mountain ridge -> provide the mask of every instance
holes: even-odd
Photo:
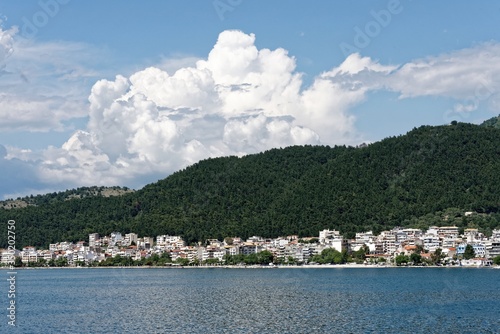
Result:
[[[500,226],[500,152],[500,131],[492,126],[453,122],[443,126],[420,126],[403,135],[392,137],[361,147],[334,146],[294,146],[241,157],[223,157],[204,160],[133,192],[114,197],[91,196],[77,200],[56,202],[14,210],[0,209],[0,218],[18,220],[20,245],[46,245],[52,242],[66,240],[86,240],[88,233],[108,234],[114,230],[137,233],[141,236],[153,236],[161,234],[181,235],[189,242],[235,235],[246,237],[257,235],[269,237],[293,234],[310,236],[325,228],[337,229],[348,236],[368,229],[376,232],[396,226],[423,227],[439,224],[454,224],[462,228],[476,226],[486,233]],[[480,214],[465,217],[466,210]],[[5,245],[5,237],[1,236],[0,246]]]
[[[29,206],[36,206],[49,203],[74,199],[79,199],[92,196],[101,196],[105,197],[114,196],[118,196],[135,191],[127,187],[111,186],[113,187],[97,186],[92,186],[90,187],[80,187],[57,192],[19,197],[15,199],[9,199],[0,201],[0,208],[7,209],[23,208]]]

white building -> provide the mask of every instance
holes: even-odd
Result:
[[[137,246],[138,236],[136,233],[127,233],[129,234],[125,234],[125,238],[123,239],[122,244],[124,246],[128,246],[132,245],[132,243]]]
[[[333,248],[338,251],[340,252],[343,250],[347,249],[347,240],[343,238],[343,237],[338,231],[325,229],[325,230],[319,232],[319,243],[322,245],[326,246],[326,248]]]
[[[457,240],[454,236],[450,235],[446,235],[443,239],[442,237],[442,248],[446,248],[455,247],[457,244]]]
[[[12,252],[8,250],[3,250],[2,254],[1,255],[1,263],[6,265],[9,264],[13,264],[15,260],[15,257],[19,257],[21,253],[21,251],[17,250],[15,250]]]
[[[492,235],[491,240],[494,241],[500,241],[500,229],[495,229],[492,231]]]
[[[185,246],[185,242],[184,241],[180,236],[160,235],[156,237],[156,246],[160,248],[161,249],[172,250],[177,248],[181,248]]]
[[[458,238],[459,233],[458,228],[457,226],[443,226],[438,228],[438,235],[442,238],[446,236],[450,236],[456,238]]]
[[[424,249],[429,251],[430,252],[435,252],[435,250],[442,247],[441,241],[437,235],[430,234],[426,234],[422,239]]]
[[[100,246],[100,237],[98,233],[92,233],[90,234],[89,235],[89,247],[95,247]]]
[[[30,246],[28,247],[24,247],[22,252],[20,253],[21,259],[23,263],[36,262],[38,261],[39,257],[39,256],[35,248]]]
[[[490,258],[493,258],[497,256],[500,256],[500,240],[498,241],[496,241],[492,240],[485,244],[486,248],[486,256]]]
[[[262,249],[260,246],[252,243],[247,242],[239,247],[239,254],[247,255],[259,253]]]

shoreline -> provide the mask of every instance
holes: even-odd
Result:
[[[346,264],[327,264],[325,265],[289,265],[277,266],[255,265],[242,266],[238,265],[199,266],[120,266],[74,267],[18,267],[13,269],[6,267],[0,267],[0,270],[16,271],[19,270],[42,270],[65,269],[79,270],[80,269],[347,269],[351,268],[356,269],[376,269],[399,268],[434,268],[451,269],[455,268],[462,269],[500,269],[500,266],[420,266],[403,266],[381,265]]]

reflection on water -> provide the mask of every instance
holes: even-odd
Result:
[[[497,333],[500,327],[500,270],[421,268],[341,269],[183,269],[84,269],[24,270],[18,272],[18,329],[20,333],[196,333],[457,333]]]

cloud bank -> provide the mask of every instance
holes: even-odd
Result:
[[[83,185],[100,184],[131,184],[134,180],[162,177],[204,158],[255,153],[275,147],[295,145],[349,142],[355,135],[353,117],[347,114],[348,108],[362,98],[363,92],[349,92],[326,77],[318,77],[311,87],[302,91],[301,74],[296,72],[296,61],[283,49],[258,49],[255,45],[255,36],[238,31],[223,31],[207,58],[196,62],[194,66],[183,67],[172,73],[156,67],[150,67],[126,77],[119,75],[113,80],[100,80],[93,85],[89,98],[89,118],[87,129],[78,131],[60,148],[51,147],[44,152],[38,175],[42,181]]]
[[[370,91],[389,91],[397,93],[400,99],[426,97],[447,97],[456,100],[455,112],[470,112],[486,101],[496,101],[500,80],[500,44],[492,42],[447,54],[417,60],[404,64],[384,65],[368,57],[353,53],[340,65],[318,75],[309,87],[303,87],[302,74],[296,71],[296,61],[286,50],[279,48],[274,50],[257,48],[254,35],[232,30],[222,32],[207,57],[199,60],[190,58],[174,71],[168,66],[149,67],[128,76],[118,75],[112,80],[100,79],[93,85],[88,100],[88,122],[86,128],[75,132],[61,147],[50,147],[42,152],[33,153],[7,147],[6,161],[24,161],[35,179],[43,184],[61,188],[89,185],[124,185],[139,187],[205,158],[255,153],[276,147],[310,144],[359,144],[363,138],[356,130],[352,108],[364,101]],[[7,113],[0,127],[22,121],[22,115],[9,121],[8,116],[16,113]],[[72,109],[71,100],[61,99],[62,103],[70,103],[63,109]],[[26,111],[26,125],[33,116]]]
[[[91,69],[89,64],[97,64],[100,60],[94,47],[82,43],[66,42],[39,42],[22,38],[15,27],[4,31],[0,26],[0,103],[2,107],[0,111],[0,131],[5,133],[18,131],[41,132],[62,131],[68,128],[66,123],[76,118],[86,117],[88,113],[88,108],[85,100],[88,95],[88,90],[98,77],[96,71]]]

